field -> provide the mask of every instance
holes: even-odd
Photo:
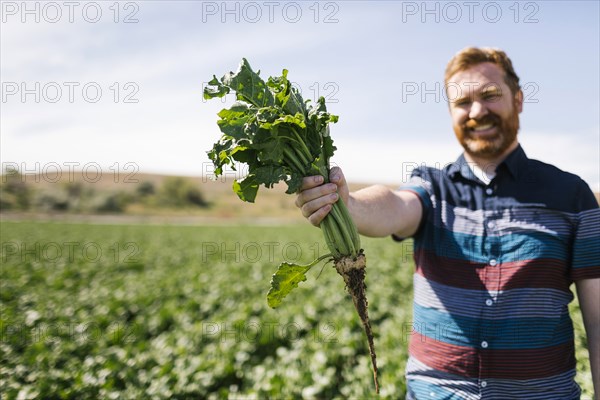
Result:
[[[0,390],[3,399],[86,399],[159,399],[374,398],[369,358],[363,331],[341,280],[330,265],[312,269],[309,278],[275,311],[267,307],[265,298],[271,276],[280,261],[308,261],[326,252],[319,231],[307,224],[286,226],[231,226],[113,225],[2,221],[1,227],[2,257],[0,296],[1,301]],[[367,282],[371,321],[374,328],[383,398],[402,398],[405,390],[403,372],[407,356],[407,341],[411,329],[412,259],[410,243],[398,244],[389,239],[363,239],[368,259]],[[578,351],[578,381],[584,388],[584,399],[591,397],[591,380],[580,315],[575,301],[573,305]]]

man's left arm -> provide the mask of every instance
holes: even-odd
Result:
[[[600,400],[600,278],[595,278],[591,279],[583,279],[575,282],[587,338],[589,357],[595,395],[595,400]]]

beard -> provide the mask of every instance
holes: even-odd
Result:
[[[473,156],[486,157],[484,158],[501,156],[511,145],[516,139],[519,128],[519,114],[515,105],[513,105],[513,109],[510,115],[505,119],[503,119],[495,113],[490,112],[480,119],[470,119],[461,125],[454,125],[453,128],[457,138],[467,153]],[[480,136],[472,130],[477,127],[482,127],[491,123],[495,128],[493,135]]]

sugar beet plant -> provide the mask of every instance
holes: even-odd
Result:
[[[215,166],[215,175],[221,175],[226,165],[235,170],[235,163],[247,163],[248,173],[243,179],[234,181],[233,189],[242,201],[254,202],[260,185],[270,188],[276,183],[283,181],[287,184],[287,194],[293,194],[299,190],[304,176],[322,175],[325,182],[329,181],[329,160],[336,149],[330,136],[329,124],[337,122],[338,117],[327,112],[325,101],[321,96],[314,105],[308,100],[304,101],[298,91],[287,78],[288,71],[284,69],[281,76],[271,77],[265,82],[250,66],[246,59],[242,59],[238,71],[225,74],[219,81],[215,75],[204,90],[204,99],[222,97],[233,92],[237,100],[230,108],[221,110],[217,123],[222,133],[221,138],[207,154]],[[268,305],[273,308],[278,307],[286,296],[301,282],[306,281],[306,273],[314,266],[325,259],[333,260],[335,268],[343,278],[365,330],[368,341],[374,376],[375,388],[378,393],[377,366],[373,338],[367,310],[368,304],[365,292],[365,276],[366,258],[360,244],[360,238],[355,225],[341,198],[333,205],[332,209],[320,225],[330,252],[307,265],[282,263],[273,276],[267,298]]]

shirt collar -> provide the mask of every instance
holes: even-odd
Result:
[[[468,164],[465,158],[463,152],[454,163],[450,165],[447,171],[448,175],[452,178],[454,178],[458,175],[462,175],[465,178],[469,180],[475,180],[477,179]]]
[[[526,167],[529,160],[525,153],[520,144],[519,144],[517,148],[507,156],[497,169],[503,167],[507,169],[514,179],[519,179],[520,174],[524,173]]]
[[[523,172],[528,160],[528,158],[525,153],[520,144],[519,144],[516,149],[511,152],[500,164],[496,169],[497,174],[500,170],[505,169],[514,179],[518,179],[519,175]],[[469,180],[478,180],[469,166],[465,158],[464,153],[459,156],[455,162],[448,167],[447,174],[452,178],[456,177],[459,173],[463,177]]]

